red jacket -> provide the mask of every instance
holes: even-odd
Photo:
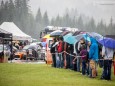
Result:
[[[59,45],[57,47],[58,53],[62,52],[62,47],[63,45],[64,47],[63,42],[59,42]]]

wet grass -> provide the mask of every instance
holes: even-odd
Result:
[[[100,80],[100,76],[102,71],[102,69],[98,68],[98,77],[97,77],[94,79],[92,79],[86,76],[84,76],[77,72],[67,69],[61,69],[53,68],[49,65],[43,64],[23,64],[7,63],[8,64],[3,63],[1,64],[0,65],[0,86],[115,86],[115,76],[113,74],[113,70],[112,73],[112,81]]]

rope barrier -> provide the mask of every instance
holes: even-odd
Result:
[[[64,51],[60,53],[56,52],[58,53],[53,53],[50,54],[55,54],[59,53],[58,54],[66,53],[67,54],[76,58],[86,57],[85,56],[87,55],[81,56],[76,56],[69,53],[65,51]],[[109,59],[110,58],[106,59],[97,59],[100,60],[110,60],[115,61],[115,60]]]

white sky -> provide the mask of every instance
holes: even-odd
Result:
[[[39,7],[41,8],[41,12],[44,13],[47,9],[48,14],[50,18],[53,16],[57,15],[58,14],[63,15],[65,11],[66,8],[70,9],[75,8],[77,8],[78,12],[83,13],[87,16],[91,17],[93,16],[96,20],[100,20],[102,19],[107,22],[109,22],[109,21],[112,15],[114,23],[115,21],[115,0],[30,0],[29,5],[31,6],[31,10],[33,13],[35,15]],[[101,4],[105,4],[106,5],[101,5]],[[112,2],[112,6],[111,4]]]
[[[75,8],[77,8],[78,12],[81,13],[85,14],[87,16],[91,17],[93,16],[97,21],[102,19],[106,22],[108,23],[110,21],[111,15],[113,19],[113,22],[115,22],[115,0],[29,0],[29,2],[30,8],[34,15],[36,15],[36,13],[39,7],[41,8],[41,12],[44,13],[47,9],[48,15],[51,18],[53,15],[54,17],[58,15],[57,14],[63,15],[65,11],[66,8],[70,9]],[[7,0],[3,0],[3,1],[5,1]],[[111,4],[112,2],[112,6]],[[2,0],[1,0],[0,1],[2,1]],[[103,5],[104,4],[106,5]]]

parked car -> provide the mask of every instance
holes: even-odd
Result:
[[[30,45],[26,45],[23,49],[16,52],[15,54],[15,58],[23,59],[27,59],[28,54],[30,56],[32,56],[32,50],[35,50],[37,53],[38,55],[38,51],[41,50],[41,46],[39,45],[34,44]]]
[[[40,45],[42,43],[40,42],[34,42],[29,45]]]

